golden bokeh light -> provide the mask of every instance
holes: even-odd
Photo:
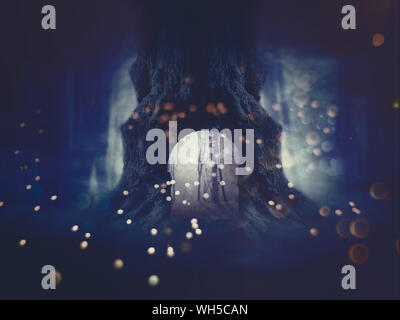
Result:
[[[379,47],[383,45],[385,41],[385,39],[383,35],[379,33],[375,33],[377,34],[374,34],[372,41],[373,46],[375,47]]]
[[[330,208],[326,206],[322,206],[319,210],[319,214],[323,217],[328,217],[330,214]]]
[[[349,230],[350,230],[350,232],[354,237],[362,239],[363,238],[367,237],[367,236],[369,232],[369,225],[367,221],[363,219],[357,219],[352,222],[351,222]]]
[[[24,239],[23,239],[19,241],[19,247],[25,247],[27,243],[28,242]]]
[[[82,241],[80,244],[80,249],[82,250],[86,250],[88,246],[88,242],[86,241]]]
[[[319,230],[316,228],[311,228],[309,232],[311,236],[316,237],[319,235]]]
[[[124,263],[122,259],[116,259],[115,261],[114,259],[113,265],[114,269],[119,270],[120,270],[124,267]]]
[[[148,284],[153,287],[157,286],[158,285],[160,281],[158,276],[156,275],[151,275],[148,279]]]
[[[350,238],[349,225],[350,223],[348,219],[341,219],[336,225],[336,231],[339,236],[344,239],[346,239]]]
[[[356,244],[355,244],[349,248],[348,255],[351,261],[356,264],[363,264],[367,262],[369,257],[369,249],[366,245],[360,243]]]
[[[382,200],[387,198],[388,194],[388,190],[385,184],[381,182],[377,182],[372,185],[370,189],[370,194],[373,199],[378,200]]]

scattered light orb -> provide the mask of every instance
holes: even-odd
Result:
[[[320,137],[318,133],[314,131],[312,131],[306,135],[306,143],[311,146],[314,146],[319,144],[320,142]]]
[[[196,235],[202,235],[202,230],[198,228],[195,230]]]
[[[368,237],[367,236],[369,232],[369,225],[367,221],[363,219],[356,219],[358,220],[354,220],[350,225],[350,232],[354,237],[362,239],[366,237]]]
[[[132,220],[131,219],[127,219],[126,222],[127,225],[131,225],[132,224]]]
[[[3,207],[4,206],[4,202],[2,201],[0,201],[0,207]]]
[[[335,209],[335,214],[338,216],[343,216],[343,211],[339,209],[337,209],[336,211]]]
[[[310,231],[309,230],[311,236],[316,237],[319,235],[319,230],[316,228],[311,228]]]
[[[87,239],[91,238],[91,233],[85,233],[85,238]]]
[[[166,188],[165,190],[164,188],[160,190],[161,195],[162,194],[165,194],[166,192]]]
[[[197,186],[200,184],[199,181],[194,181],[194,185]]]
[[[40,161],[40,159],[39,158],[35,158],[34,161],[35,163],[39,163]]]
[[[33,179],[36,181],[40,181],[41,177],[39,176],[37,176]]]
[[[223,186],[227,185],[226,184],[226,182],[224,181],[220,181],[220,185]]]
[[[57,200],[57,195],[53,195],[50,197],[51,201],[53,201]]]
[[[348,250],[348,255],[351,261],[356,264],[363,264],[368,261],[369,255],[369,250],[367,246],[363,244],[359,243],[350,247],[349,252]]]
[[[150,231],[150,233],[152,236],[156,236],[158,234],[158,230],[156,228],[152,228]]]
[[[128,190],[124,190],[123,193],[124,196],[128,196],[129,195],[129,191]]]
[[[167,253],[166,253],[168,258],[173,258],[175,255],[173,247],[169,246],[167,248]]]
[[[80,249],[82,250],[86,250],[88,246],[88,242],[86,241],[82,241],[80,244]]]
[[[355,207],[356,203],[355,205],[355,202],[351,201],[348,203],[350,207]]]
[[[314,110],[315,109],[319,108],[319,102],[315,100],[311,102],[311,106]]]
[[[155,184],[154,187],[156,189],[157,189],[161,186],[159,184]]]
[[[382,34],[378,33],[377,33],[375,34],[374,35],[372,41],[373,46],[375,47],[379,47],[383,45],[385,40],[384,36]]]
[[[198,223],[198,219],[196,218],[192,218],[191,221],[192,224],[197,224]]]
[[[34,211],[37,212],[40,210],[40,206],[39,205],[34,207]]]
[[[172,200],[171,196],[167,196],[166,199],[168,202],[172,201]]]
[[[176,192],[175,190],[175,195],[180,195],[180,191],[178,189]]]
[[[322,153],[321,149],[317,148],[316,147],[313,151],[313,154],[318,157],[322,155]]]
[[[322,217],[326,217],[330,215],[330,211],[329,207],[325,206],[323,206],[319,209],[319,213]]]
[[[156,251],[157,250],[153,247],[149,247],[147,250],[147,253],[150,255],[154,255]]]
[[[293,188],[294,186],[295,185],[291,182],[289,182],[288,185],[289,188]]]
[[[330,118],[334,118],[338,116],[339,110],[339,109],[336,105],[332,105],[327,108],[327,114]]]
[[[388,190],[384,183],[378,182],[372,185],[370,189],[370,194],[373,199],[378,200],[382,200],[388,197]]]
[[[272,109],[275,111],[279,111],[281,109],[281,105],[279,103],[275,103],[272,105]]]
[[[393,103],[393,107],[394,109],[398,109],[400,107],[399,102],[399,100],[395,100]]]
[[[350,238],[349,225],[349,220],[347,219],[341,219],[336,225],[336,231],[339,236],[344,239],[346,239]]]
[[[185,187],[188,188],[190,187],[190,183],[185,183]]]
[[[165,235],[169,236],[172,235],[173,231],[174,230],[170,227],[166,227],[164,231]]]
[[[21,247],[25,247],[27,243],[28,242],[24,239],[23,239],[19,241],[19,246]]]
[[[71,229],[72,232],[77,232],[79,230],[79,226],[78,225],[74,225]]]
[[[204,193],[203,196],[204,199],[208,199],[209,198],[209,194],[208,193]]]
[[[357,209],[359,208],[353,207],[352,210],[353,212],[359,215],[361,214],[361,210]]]
[[[193,233],[191,232],[187,232],[186,234],[186,238],[189,240],[193,238]]]
[[[271,200],[272,201],[268,201],[268,204],[271,206],[275,206],[275,202]]]
[[[196,223],[192,223],[192,228],[195,230],[199,228],[199,225]]]
[[[120,270],[124,267],[124,263],[122,259],[116,259],[115,261],[114,259],[113,265],[114,269],[119,270]]]
[[[288,197],[290,200],[294,200],[296,198],[294,194],[289,194]]]
[[[31,185],[27,185],[26,188],[26,190],[31,190],[32,188],[32,186]]]
[[[151,275],[148,279],[148,284],[152,287],[154,287],[158,285],[159,283],[159,277],[156,275]]]

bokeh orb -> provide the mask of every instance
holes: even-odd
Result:
[[[358,244],[355,244],[349,248],[348,255],[351,261],[356,264],[363,264],[367,262],[369,257],[369,248],[365,245],[360,243],[356,243]]]
[[[154,287],[158,285],[160,280],[158,279],[160,278],[156,275],[151,275],[148,279],[148,284],[152,287]]]
[[[323,217],[326,217],[330,215],[330,208],[326,206],[322,206],[319,210],[319,214]]]
[[[363,238],[367,237],[367,236],[369,232],[369,225],[367,221],[363,219],[357,219],[350,223],[350,232],[354,237],[362,239]]]
[[[385,184],[381,182],[377,182],[372,185],[370,189],[370,194],[373,199],[380,200],[387,198],[388,194],[388,190]]]
[[[385,41],[385,39],[383,35],[379,33],[375,33],[377,34],[374,34],[372,41],[373,46],[375,47],[379,47],[383,45]]]

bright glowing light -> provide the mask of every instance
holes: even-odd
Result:
[[[326,217],[330,215],[330,211],[329,207],[325,206],[324,206],[319,209],[319,213],[322,217]]]
[[[314,237],[317,237],[319,234],[319,230],[316,228],[311,228],[310,231],[310,235]]]
[[[157,286],[159,283],[159,277],[156,275],[151,275],[148,280],[149,285],[153,287]]]
[[[378,33],[376,34],[374,34],[372,41],[373,46],[375,47],[379,47],[383,45],[385,41],[385,39],[383,35]]]
[[[156,228],[152,228],[150,231],[150,233],[152,236],[156,236],[158,234],[158,230]]]
[[[86,241],[82,241],[80,244],[80,249],[82,250],[86,250],[88,246],[88,242]]]
[[[124,267],[124,263],[122,259],[116,259],[115,261],[114,259],[113,265],[114,269],[119,270],[120,270]]]
[[[193,238],[193,233],[191,232],[187,232],[186,234],[186,238],[189,240]]]
[[[77,232],[79,230],[79,226],[78,225],[74,225],[71,229],[72,232]]]

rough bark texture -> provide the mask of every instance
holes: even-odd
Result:
[[[146,160],[146,149],[151,143],[144,140],[149,129],[156,128],[167,130],[169,120],[178,120],[178,131],[190,127],[195,130],[216,128],[220,130],[238,128],[255,130],[255,139],[261,139],[262,144],[255,144],[255,168],[253,174],[239,178],[239,192],[240,220],[233,223],[249,232],[270,230],[272,225],[295,224],[299,221],[299,209],[303,204],[303,197],[289,187],[280,164],[280,142],[281,128],[265,111],[260,104],[260,90],[267,74],[262,62],[254,52],[237,48],[232,41],[212,43],[201,53],[186,49],[182,44],[167,37],[162,37],[153,48],[140,50],[131,70],[131,77],[137,92],[138,105],[132,116],[122,128],[125,154],[123,175],[114,197],[115,206],[124,210],[124,216],[148,226],[168,221],[170,217],[170,204],[165,199],[169,192],[161,194],[159,189],[154,189],[154,184],[161,185],[170,179],[166,165],[149,165]],[[282,206],[279,210],[267,202],[271,201]],[[289,201],[288,194],[294,194],[296,198]],[[129,196],[123,196],[123,190],[129,190]]]

